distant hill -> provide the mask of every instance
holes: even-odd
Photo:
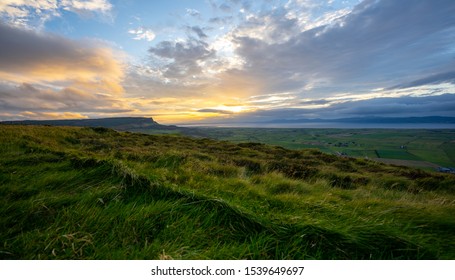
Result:
[[[135,117],[119,117],[115,118],[84,119],[53,120],[33,120],[11,121],[0,122],[4,124],[27,125],[40,125],[63,126],[70,126],[93,127],[102,127],[125,131],[139,129],[166,129],[173,128],[168,126],[162,125],[153,120],[153,118]]]

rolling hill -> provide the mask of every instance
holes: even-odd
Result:
[[[65,127],[6,125],[0,126],[0,241],[0,258],[5,259],[455,259],[455,175],[438,174],[410,168],[391,166],[363,159],[354,159],[325,154],[313,149],[296,150],[256,143],[237,143],[172,135],[150,135],[117,131],[102,127]]]

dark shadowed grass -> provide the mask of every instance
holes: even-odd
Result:
[[[453,213],[455,208],[454,177],[395,167],[368,161],[341,159],[312,150],[293,151],[259,144],[236,144],[205,139],[193,139],[177,136],[154,136],[117,132],[106,129],[0,126],[0,228],[0,258],[5,259],[453,259],[455,246]]]

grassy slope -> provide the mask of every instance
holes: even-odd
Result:
[[[251,143],[237,144],[206,139],[194,139],[177,136],[159,136],[123,133],[101,128],[67,128],[20,126],[0,126],[0,246],[0,258],[11,259],[307,259],[455,259],[455,222],[453,218],[455,207],[455,176],[429,173],[414,169],[393,167],[370,161],[340,158],[311,150],[291,151],[278,147]]]

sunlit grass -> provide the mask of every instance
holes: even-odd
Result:
[[[340,158],[312,150],[291,151],[278,147],[252,143],[238,144],[170,135],[157,136],[129,133],[121,133],[107,129],[16,126],[0,126],[0,226],[4,229],[0,233],[0,257],[4,259],[455,259],[455,222],[453,218],[455,207],[455,176],[384,165],[372,161]]]

